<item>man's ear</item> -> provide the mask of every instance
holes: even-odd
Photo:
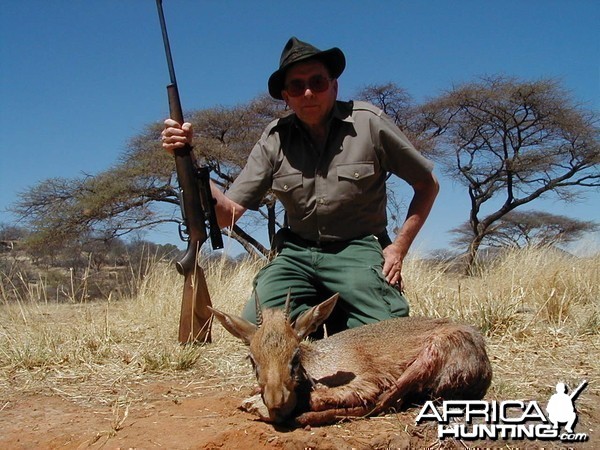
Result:
[[[227,331],[236,337],[240,339],[248,346],[258,327],[250,322],[242,318],[224,313],[210,307],[208,308]]]
[[[294,323],[293,327],[297,335],[301,340],[310,334],[317,330],[317,329],[329,316],[333,311],[339,296],[339,293],[335,293],[332,297],[316,306],[315,306],[301,314],[299,318]]]

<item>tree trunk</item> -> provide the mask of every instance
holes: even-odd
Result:
[[[475,274],[476,264],[476,260],[478,251],[484,236],[483,234],[477,234],[470,243],[467,256],[465,270],[464,274],[470,276]]]

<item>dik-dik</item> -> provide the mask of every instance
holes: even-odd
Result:
[[[294,323],[290,323],[287,310],[266,310],[261,312],[257,302],[257,326],[241,318],[211,309],[216,317],[227,330],[249,346],[250,358],[255,371],[262,399],[261,405],[252,409],[264,420],[277,423],[288,421],[304,426],[330,423],[347,416],[365,416],[377,414],[410,400],[425,399],[482,399],[490,384],[492,372],[483,337],[472,327],[453,323],[448,320],[413,317],[392,319],[343,331],[321,340],[309,341],[304,339],[324,322],[333,310],[338,298],[338,294],[303,313]]]

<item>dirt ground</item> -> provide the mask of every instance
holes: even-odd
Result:
[[[576,431],[589,433],[591,439],[586,443],[565,446],[558,442],[528,441],[503,441],[469,442],[446,439],[439,441],[436,436],[437,428],[432,423],[416,426],[414,420],[420,409],[416,407],[398,413],[375,418],[350,420],[334,425],[304,429],[276,428],[272,425],[255,420],[251,415],[238,409],[245,393],[210,387],[191,396],[182,395],[187,387],[176,383],[156,381],[143,385],[143,390],[132,393],[133,398],[121,405],[89,406],[95,402],[76,402],[57,395],[34,395],[3,399],[0,404],[0,448],[5,449],[134,449],[158,448],[181,449],[418,449],[432,448],[453,449],[476,448],[598,448],[600,424],[599,398],[586,401],[592,407],[580,412],[580,418]]]

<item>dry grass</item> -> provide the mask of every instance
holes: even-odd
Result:
[[[38,393],[57,394],[80,403],[98,403],[112,405],[136,400],[136,385],[166,377],[190,383],[190,389],[179,395],[192,395],[194,386],[201,388],[210,385],[250,385],[251,377],[246,365],[244,349],[240,343],[227,337],[220,327],[213,327],[213,335],[218,344],[203,346],[180,346],[177,342],[177,329],[182,287],[182,279],[171,265],[157,261],[146,274],[138,274],[139,295],[128,300],[71,304],[41,302],[23,298],[17,302],[0,304],[0,401],[19,393]],[[206,271],[213,303],[224,310],[235,311],[250,294],[249,288],[253,276],[258,269],[258,263],[244,262],[234,271],[224,269],[225,264],[215,262]]]
[[[0,409],[13,396],[25,393],[59,395],[78,403],[111,405],[115,411],[115,430],[126,416],[130,403],[144,400],[142,387],[159,379],[177,380],[187,385],[176,396],[194,395],[195,390],[208,387],[248,390],[254,384],[243,346],[216,324],[213,328],[214,344],[205,346],[179,346],[176,340],[182,280],[172,267],[159,262],[137,278],[139,296],[127,300],[72,304],[57,304],[22,298],[17,302],[0,304]],[[413,314],[450,317],[476,325],[486,333],[495,374],[489,398],[506,399],[547,398],[558,380],[573,386],[585,378],[596,393],[599,385],[600,285],[600,257],[577,259],[547,250],[529,250],[508,254],[475,277],[466,278],[446,272],[444,266],[434,266],[415,260],[406,263],[405,276]],[[251,281],[261,263],[246,261],[233,268],[217,260],[206,269],[207,278],[214,305],[225,311],[239,311],[251,292]]]
[[[499,399],[547,398],[553,391],[556,382],[563,381],[573,388],[583,379],[590,381],[589,390],[600,394],[598,386],[600,379],[600,255],[590,258],[577,258],[549,249],[531,249],[509,252],[489,267],[482,269],[477,277],[464,277],[447,273],[440,267],[435,268],[413,260],[407,269],[409,293],[414,314],[452,317],[474,325],[486,333],[494,371],[494,381],[489,396]]]

